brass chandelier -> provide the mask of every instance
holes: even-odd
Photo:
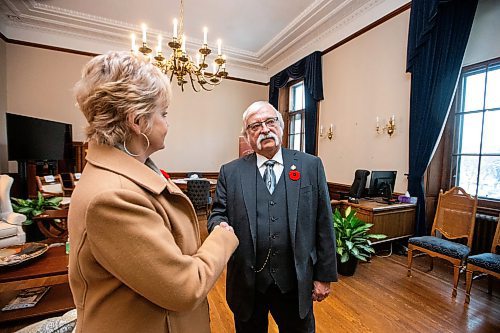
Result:
[[[213,64],[213,68],[212,73],[205,72],[208,67],[208,56],[213,51],[208,47],[207,40],[207,27],[203,29],[204,36],[202,45],[196,55],[196,63],[188,54],[186,50],[186,37],[184,34],[183,23],[183,0],[180,0],[180,20],[174,19],[173,24],[173,31],[172,40],[167,44],[173,51],[167,59],[162,52],[162,38],[159,34],[157,47],[154,56],[152,49],[147,45],[146,26],[142,24],[142,45],[138,49],[135,42],[135,35],[132,33],[132,52],[140,52],[151,59],[158,68],[165,74],[170,76],[171,83],[175,75],[177,78],[177,83],[184,92],[184,85],[190,82],[193,89],[196,93],[202,90],[210,91],[216,86],[220,84],[228,75],[226,68],[226,57],[222,55],[221,40],[218,38],[218,52]]]

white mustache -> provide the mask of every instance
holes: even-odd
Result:
[[[278,146],[279,144],[279,140],[278,136],[274,133],[272,132],[270,132],[266,134],[260,134],[257,140],[257,147],[260,151],[262,148],[261,142],[266,139],[273,139],[275,142],[275,146]]]

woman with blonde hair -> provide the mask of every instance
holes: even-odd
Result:
[[[111,52],[94,58],[84,67],[81,80],[74,86],[78,105],[88,122],[86,132],[89,143],[87,163],[72,197],[69,213],[69,234],[71,245],[69,272],[70,285],[77,310],[77,332],[210,332],[207,296],[238,244],[232,228],[226,224],[217,229],[201,244],[197,217],[189,200],[169,178],[158,169],[148,156],[164,147],[164,140],[168,131],[167,112],[171,97],[170,85],[167,77],[143,57],[126,52]]]

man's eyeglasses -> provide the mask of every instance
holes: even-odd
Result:
[[[273,128],[273,127],[277,126],[278,122],[278,117],[272,117],[274,118],[269,118],[261,122],[257,122],[247,125],[247,130],[251,130],[251,131],[255,132],[261,129],[262,129],[264,124],[269,128]]]

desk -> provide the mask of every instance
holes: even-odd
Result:
[[[357,211],[357,217],[361,220],[373,224],[370,233],[377,234],[386,234],[387,238],[380,240],[373,241],[372,244],[390,241],[411,236],[414,234],[415,226],[416,205],[404,203],[388,204],[366,199],[359,199],[359,204],[350,203],[346,200],[332,200],[332,209],[339,208],[342,214],[349,206]]]
[[[175,178],[177,179],[172,179],[172,183],[173,182],[184,192],[188,191],[187,190],[187,181],[190,180],[208,180],[210,183],[210,188],[211,192],[214,192],[217,184],[217,180],[216,179],[202,178],[196,178],[192,179],[188,178]]]
[[[24,281],[50,277],[67,277],[68,271],[68,255],[66,255],[64,246],[50,248],[44,255],[32,260],[16,266],[4,267],[0,268],[0,285],[12,285],[12,282],[20,283]],[[0,311],[0,324],[3,325],[8,322],[29,319],[27,318],[45,317],[64,312],[74,308],[73,299],[68,282],[53,285],[35,307],[8,311]],[[13,288],[9,290],[2,288],[3,292],[0,293],[0,308],[7,304],[11,299],[17,295],[18,291]]]

